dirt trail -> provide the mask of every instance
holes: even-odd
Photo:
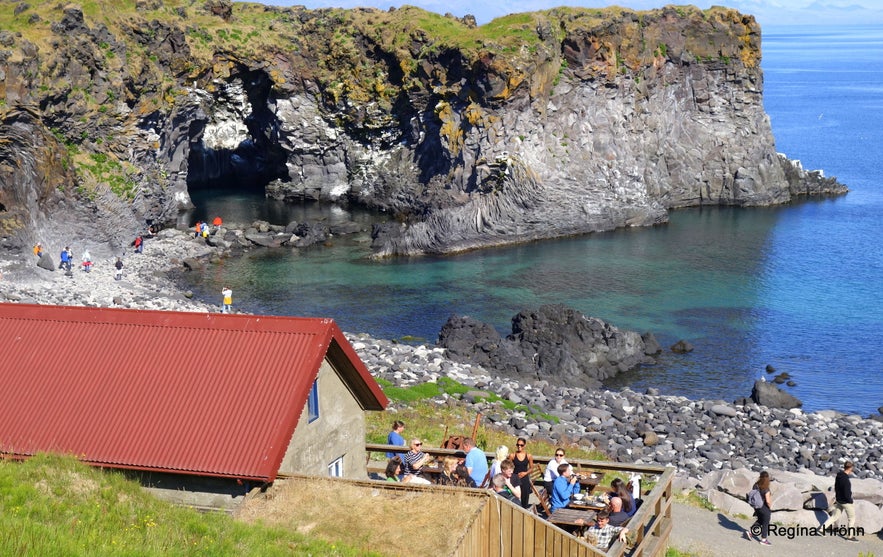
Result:
[[[749,557],[761,556],[780,557],[848,557],[861,555],[883,557],[883,538],[876,534],[870,534],[860,537],[858,542],[851,542],[839,537],[806,536],[790,538],[770,535],[771,546],[762,546],[756,541],[749,541],[742,536],[742,532],[753,522],[749,519],[735,519],[719,511],[711,511],[679,503],[673,503],[674,528],[668,545],[685,552],[703,557],[728,557],[732,556]]]

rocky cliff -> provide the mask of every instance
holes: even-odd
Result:
[[[566,8],[507,16],[477,28],[472,20],[440,16],[409,7],[391,11],[281,8],[219,0],[141,0],[120,3],[98,0],[82,4],[0,2],[0,229],[5,247],[15,250],[39,239],[74,237],[116,246],[149,223],[173,223],[195,188],[225,186],[263,188],[272,197],[362,205],[394,215],[393,223],[374,230],[377,255],[436,253],[663,222],[670,208],[700,205],[765,205],[790,202],[797,195],[840,194],[846,188],[818,172],[807,172],[776,153],[770,125],[762,105],[760,30],[753,18],[724,8],[669,7],[646,12]]]

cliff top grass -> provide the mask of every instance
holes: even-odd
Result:
[[[467,59],[474,59],[485,51],[517,59],[535,53],[545,40],[554,39],[556,44],[567,34],[592,33],[601,38],[622,28],[611,24],[647,26],[664,19],[679,19],[707,29],[726,30],[744,18],[737,11],[720,7],[701,10],[693,6],[667,6],[659,10],[637,11],[615,6],[595,9],[568,7],[503,16],[481,26],[471,27],[458,19],[433,13],[410,5],[386,11],[372,8],[343,9],[333,8],[310,10],[301,7],[281,8],[242,2],[232,3],[230,18],[210,13],[206,3],[187,0],[168,0],[142,3],[142,9],[136,9],[136,0],[85,0],[71,3],[38,2],[21,11],[17,2],[0,3],[0,28],[22,35],[44,52],[51,47],[51,24],[60,20],[66,9],[76,7],[81,10],[89,26],[104,25],[117,37],[127,37],[121,30],[155,20],[183,29],[193,56],[204,63],[220,52],[229,52],[241,57],[261,59],[280,51],[302,51],[313,43],[331,44],[333,48],[317,50],[312,56],[340,56],[350,50],[353,55],[362,54],[365,39],[401,57],[417,59],[443,49],[459,50]],[[657,44],[639,45],[647,53],[652,53]],[[541,37],[541,28],[553,35]]]

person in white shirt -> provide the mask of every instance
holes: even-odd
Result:
[[[562,464],[567,464],[565,457],[565,453],[564,449],[559,447],[555,451],[555,456],[547,465],[544,473],[543,482],[547,493],[551,494],[552,490],[552,485],[554,481],[559,475],[557,469]]]

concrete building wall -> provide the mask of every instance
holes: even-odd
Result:
[[[342,459],[343,477],[358,479],[367,479],[365,446],[366,436],[365,413],[334,369],[326,359],[321,366],[318,377],[319,418],[309,423],[309,409],[306,403],[279,470],[279,474],[299,473],[323,476],[329,475],[328,467],[337,459]]]

